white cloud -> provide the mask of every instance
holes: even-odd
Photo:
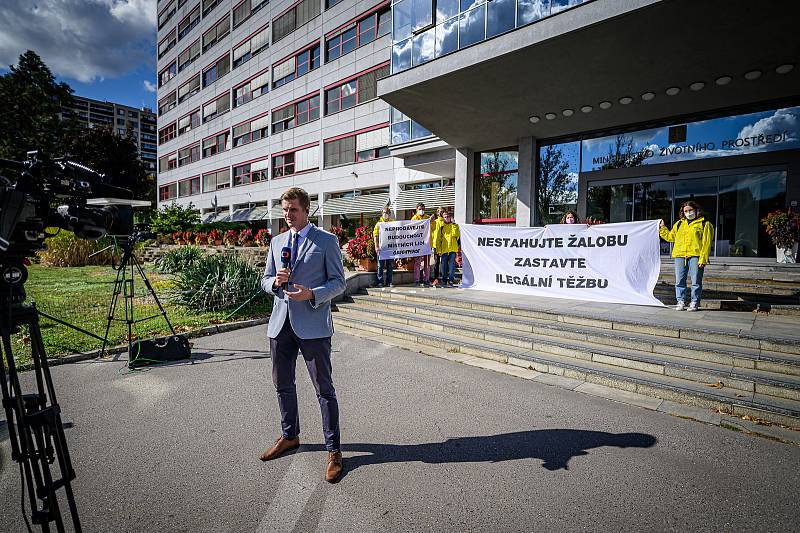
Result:
[[[146,91],[153,93],[156,93],[157,91],[156,85],[148,80],[143,80],[143,84]]]
[[[156,0],[39,0],[35,3],[27,0],[3,0],[0,4],[0,65],[16,64],[19,55],[30,49],[38,53],[56,75],[84,82],[123,75],[143,65],[155,69]]]
[[[794,137],[795,132],[799,130],[800,120],[798,117],[798,108],[783,108],[775,111],[774,115],[760,119],[752,125],[745,126],[739,133],[738,138],[744,138],[770,134],[771,135],[783,133],[785,131],[789,132],[789,138]]]

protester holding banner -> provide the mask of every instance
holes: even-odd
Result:
[[[704,268],[708,263],[714,236],[714,226],[704,218],[703,213],[699,205],[693,201],[687,201],[682,204],[679,213],[679,219],[671,229],[667,229],[662,219],[659,225],[659,234],[662,239],[674,243],[672,254],[675,264],[676,295],[677,303],[676,310],[698,311],[702,293],[702,281]],[[687,273],[691,276],[691,296],[689,307],[685,306]]]
[[[579,224],[580,220],[576,212],[571,210],[565,213],[560,220],[560,224]]]
[[[417,286],[423,285],[426,287],[430,287],[429,277],[430,273],[430,256],[428,255],[416,257],[414,261],[414,281]],[[411,221],[421,220],[427,218],[424,213],[425,209],[425,204],[421,202],[417,204],[417,210],[416,214],[412,216]]]
[[[430,281],[433,286],[441,283],[440,274],[441,258],[441,254],[438,252],[437,245],[438,236],[440,228],[443,222],[443,214],[445,210],[443,207],[438,207],[436,213],[436,214],[431,221],[431,245],[434,250],[434,267]]]
[[[452,221],[452,217],[450,213],[445,211],[443,215],[443,221],[438,232],[437,243],[437,250],[440,254],[442,269],[442,287],[454,287],[456,263],[456,256],[460,248],[460,230],[458,224]]]
[[[387,205],[383,210],[382,215],[379,219],[374,228],[373,235],[376,251],[378,257],[377,282],[377,287],[393,287],[392,280],[394,263],[394,259],[380,259],[379,224],[382,222],[392,222],[392,215],[390,207]]]

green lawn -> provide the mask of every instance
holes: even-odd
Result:
[[[35,302],[40,310],[62,320],[79,326],[102,337],[105,332],[109,307],[111,301],[116,273],[110,266],[91,266],[75,268],[44,267],[39,265],[33,265],[29,268],[30,276],[25,286],[29,302]],[[148,265],[145,269],[155,291],[176,331],[184,332],[214,324],[265,316],[271,308],[271,303],[264,298],[259,298],[259,303],[248,306],[232,317],[228,317],[231,310],[199,313],[171,303],[169,299],[170,278],[154,272]],[[91,337],[42,317],[41,328],[48,357],[57,357],[79,352],[99,349],[101,342]],[[141,279],[138,275],[134,280],[134,303],[135,319],[149,317],[160,312]],[[148,338],[169,333],[169,329],[164,319],[160,317],[137,324],[133,337]],[[30,359],[28,332],[23,332],[14,336],[15,357],[19,363],[27,363]],[[127,328],[124,322],[113,321],[109,336],[111,346],[126,343]],[[124,303],[121,295],[115,317],[124,319]]]

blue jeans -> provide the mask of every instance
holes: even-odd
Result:
[[[450,283],[454,283],[456,264],[456,252],[450,252],[441,254],[441,265],[442,270],[441,279],[442,283],[448,282]]]
[[[694,257],[685,258],[674,258],[675,269],[676,289],[676,298],[678,302],[685,302],[685,298],[687,290],[686,285],[688,273],[691,277],[691,302],[700,303],[702,291],[702,280],[704,269],[699,267],[699,257]]]
[[[378,284],[387,286],[392,284],[392,280],[394,261],[393,259],[389,259],[385,260],[378,260],[377,281]],[[383,273],[385,268],[385,274]]]

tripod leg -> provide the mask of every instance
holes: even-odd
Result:
[[[132,262],[135,266],[146,287],[152,296],[163,317],[171,331],[174,336],[176,332],[169,319],[166,312],[141,265],[136,257],[132,255]]]
[[[114,319],[119,295],[122,289],[122,284],[124,283],[125,273],[125,265],[123,264],[117,272],[112,298],[110,303],[105,333],[103,338],[104,338],[101,350],[101,355],[104,355],[107,344],[111,325]]]

